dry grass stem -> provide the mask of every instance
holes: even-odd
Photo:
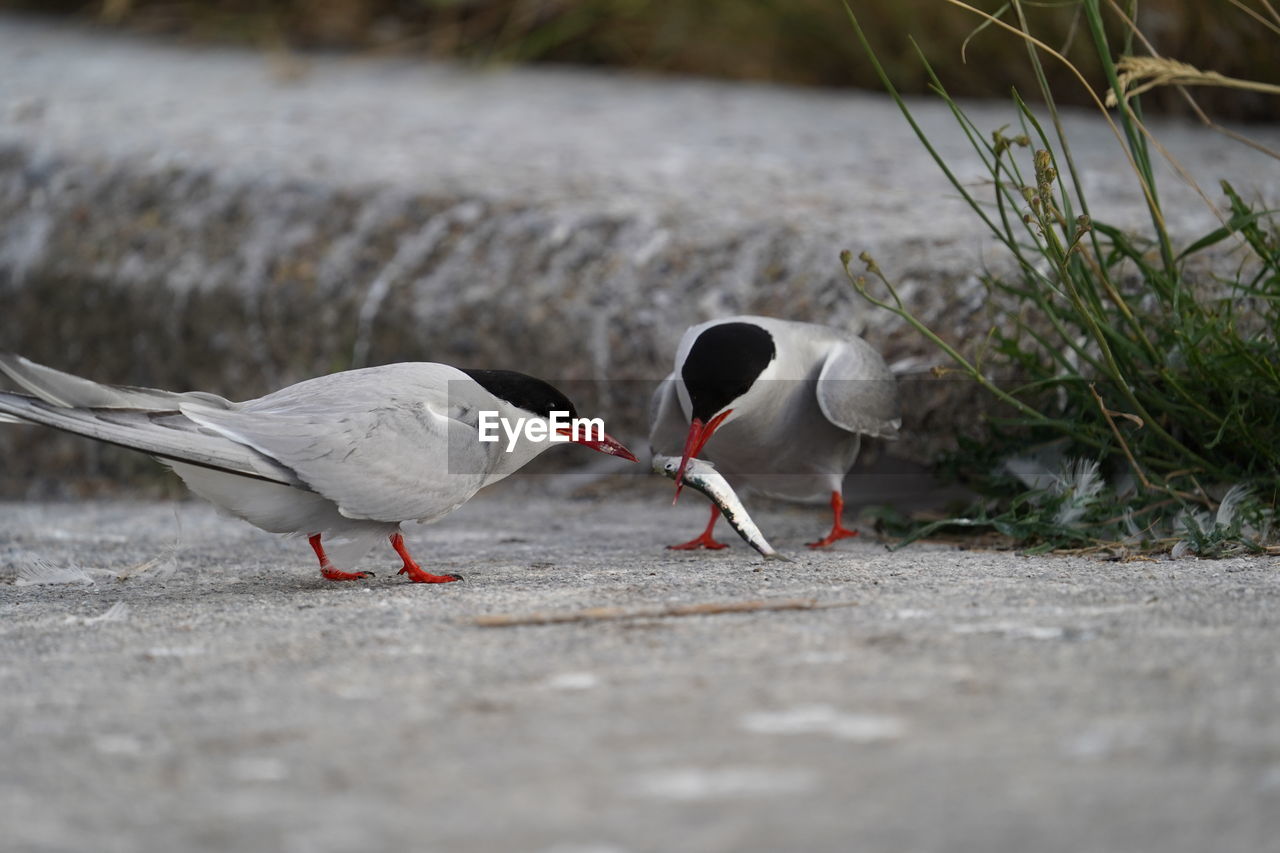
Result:
[[[1134,456],[1129,445],[1124,439],[1115,422],[1115,416],[1119,415],[1132,421],[1141,429],[1144,425],[1143,419],[1133,414],[1113,411],[1106,406],[1102,397],[1098,394],[1095,384],[1091,382],[1088,387],[1106,421],[1134,472],[1145,490],[1151,490],[1153,486]]]
[[[1232,5],[1268,29],[1280,36],[1280,16],[1267,0],[1262,0],[1262,4],[1272,16],[1272,21],[1239,0],[1228,0]]]
[[[1229,87],[1249,91],[1280,95],[1280,85],[1228,77],[1213,71],[1204,71],[1185,63],[1159,56],[1124,56],[1117,61],[1121,91],[1119,95],[1126,100],[1161,86],[1184,86],[1188,85]],[[1108,107],[1118,106],[1117,92],[1107,92],[1105,102]]]
[[[1122,130],[1111,116],[1103,100],[1089,83],[1083,73],[1065,56],[1024,30],[1007,23],[990,13],[972,6],[959,0],[945,0],[950,4],[974,14],[1022,39],[1055,59],[1072,74],[1099,111],[1120,144],[1122,153],[1129,162],[1150,209],[1159,217],[1159,208],[1153,189],[1129,148],[1125,144],[1125,136]],[[1130,119],[1137,120],[1131,114]],[[1159,226],[1164,227],[1163,220]]]
[[[1201,122],[1206,126],[1238,142],[1276,159],[1280,159],[1280,152],[1238,132],[1223,126],[1211,119],[1187,89],[1183,86],[1175,86],[1180,95]],[[1115,0],[1108,0],[1109,7],[1125,24],[1134,36],[1153,57],[1159,56],[1153,45],[1117,4]],[[1275,11],[1263,0],[1269,11],[1275,16]],[[1256,13],[1246,7],[1242,7],[1256,17]],[[1108,93],[1108,100],[1114,98],[1114,93]],[[1239,6],[1238,0],[1232,0],[1233,4]],[[1280,23],[1280,15],[1275,18]],[[1216,212],[1217,206],[1211,205]]]

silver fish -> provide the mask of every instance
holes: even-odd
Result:
[[[697,458],[690,458],[684,474],[684,483],[704,495],[715,504],[735,531],[749,544],[765,558],[786,561],[791,561],[775,550],[767,541],[730,485],[711,463]],[[674,480],[681,462],[681,458],[654,454],[652,462],[652,471]]]

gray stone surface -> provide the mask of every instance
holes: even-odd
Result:
[[[688,498],[672,510],[667,483],[630,478],[605,501],[551,497],[541,478],[528,478],[474,501],[436,527],[409,530],[410,545],[430,568],[465,573],[464,583],[417,587],[390,575],[391,551],[370,555],[377,579],[346,585],[321,581],[304,542],[279,539],[217,516],[204,505],[140,503],[2,504],[0,516],[0,815],[5,851],[343,850],[702,851],[1126,851],[1255,853],[1272,847],[1280,825],[1280,580],[1274,560],[1105,563],[920,546],[890,554],[868,537],[813,555],[798,546],[824,523],[819,511],[761,509],[756,518],[794,564],[765,563],[740,543],[716,555],[663,552],[659,544],[699,528],[704,507]],[[474,627],[477,615],[779,598],[857,603],[844,608],[508,628]],[[42,562],[92,582],[17,586]]]
[[[556,381],[584,382],[580,407],[602,413],[624,437],[640,436],[648,387],[664,374],[681,330],[708,317],[745,310],[861,329],[901,367],[937,359],[923,340],[853,296],[836,261],[840,249],[871,250],[919,312],[961,342],[988,331],[977,275],[1002,262],[885,96],[564,70],[476,71],[381,57],[294,57],[166,44],[0,17],[0,346],[107,381],[209,390],[241,398],[351,364],[421,358],[490,367],[520,367]],[[1155,133],[1212,193],[1223,176],[1275,207],[1280,200],[1280,173],[1273,161],[1197,127],[1156,122]],[[1142,224],[1143,210],[1111,130],[1093,116],[1071,113],[1070,134],[1096,216],[1126,226]],[[69,467],[82,477],[139,478],[143,470],[115,453],[4,431],[0,448],[13,467],[0,475],[0,494],[30,494],[38,472]],[[935,388],[911,406],[900,452],[919,459],[930,436],[954,431],[961,407]],[[917,116],[962,177],[979,178],[962,138],[939,103],[920,101]],[[1196,235],[1214,220],[1163,166],[1165,204],[1175,230]],[[972,115],[983,133],[1014,121],[1007,105],[975,104]],[[1280,127],[1250,130],[1280,148]]]

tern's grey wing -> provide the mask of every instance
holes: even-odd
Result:
[[[148,453],[166,460],[184,462],[229,473],[291,486],[301,485],[290,470],[242,443],[203,427],[176,411],[143,411],[130,409],[69,407],[19,394],[0,392],[0,418],[6,415],[16,420],[42,424],[105,442]]]
[[[0,370],[26,390],[46,401],[65,407],[151,409],[176,410],[178,400],[195,399],[216,407],[228,407],[231,403],[218,396],[201,392],[179,393],[155,389],[106,385],[44,366],[12,353],[0,353]]]
[[[678,399],[676,378],[674,373],[664,379],[655,390],[650,402],[649,419],[650,431],[649,440],[651,453],[680,456],[689,428],[689,420],[685,415]]]
[[[343,517],[393,522],[415,519],[431,520],[454,510],[479,489],[492,462],[489,449],[499,445],[480,445],[475,426],[450,416],[448,407],[439,401],[383,398],[379,405],[362,407],[358,399],[326,408],[313,405],[258,411],[245,407],[231,410],[204,409],[198,405],[183,406],[189,418],[247,445],[291,468],[308,487],[336,503]]]
[[[855,337],[834,344],[822,367],[817,384],[818,403],[825,417],[833,424],[851,432],[889,439],[896,438],[901,421],[896,381],[881,356],[866,342]]]

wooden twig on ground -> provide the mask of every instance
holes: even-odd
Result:
[[[503,627],[610,621],[644,618],[666,618],[766,611],[811,610],[858,606],[859,602],[850,600],[821,602],[815,599],[780,599],[716,602],[687,605],[669,605],[642,607],[600,607],[557,613],[543,612],[492,614],[475,617],[471,623],[480,627]]]

